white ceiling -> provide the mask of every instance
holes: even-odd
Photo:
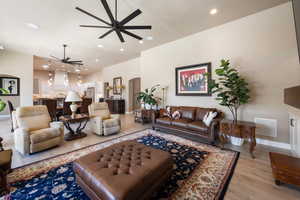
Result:
[[[100,22],[75,10],[76,6],[89,11],[99,17],[108,21],[108,18],[100,0],[21,0],[0,0],[0,44],[4,45],[7,49],[28,53],[39,56],[47,57],[51,54],[61,58],[63,54],[62,44],[68,44],[67,55],[77,60],[82,58],[89,70],[84,73],[90,73],[103,67],[111,65],[139,56],[140,52],[158,45],[228,22],[260,11],[286,2],[289,0],[119,0],[119,19],[124,18],[137,9],[141,9],[143,13],[127,25],[153,25],[152,30],[138,30],[133,32],[143,37],[153,36],[153,41],[144,41],[144,44],[139,44],[138,40],[132,38],[124,35],[126,42],[122,45],[114,32],[102,40],[96,39],[106,31],[105,29],[96,29],[80,28],[79,24],[102,25]],[[41,29],[35,30],[27,27],[24,23],[33,23],[38,25]],[[213,16],[208,13],[213,8],[217,8],[219,12]],[[114,0],[107,0],[111,8],[114,9]],[[98,44],[102,44],[104,48],[97,47]],[[120,52],[120,48],[125,48],[124,52]],[[95,62],[97,57],[100,62]]]

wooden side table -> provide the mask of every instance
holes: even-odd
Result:
[[[281,185],[283,183],[292,184],[298,186],[300,186],[300,158],[297,158],[277,153],[271,152],[269,154],[270,158],[273,176],[275,180],[275,184],[277,185]]]
[[[142,124],[149,123],[152,121],[152,113],[157,113],[157,111],[155,110],[151,110],[142,109],[134,111],[135,118],[135,122],[141,122]]]
[[[5,194],[9,192],[9,186],[7,182],[7,174],[10,173],[11,169],[12,155],[12,150],[4,150],[2,146],[2,139],[0,136],[0,197],[1,195],[1,194]]]
[[[250,153],[253,159],[254,157],[255,159],[253,152],[256,145],[256,141],[255,130],[256,126],[255,123],[251,122],[243,121],[237,121],[237,123],[235,125],[232,120],[225,120],[225,119],[220,122],[220,132],[219,136],[221,143],[222,147],[224,147],[224,144],[227,142],[228,136],[232,136],[244,139],[250,139]]]
[[[78,114],[74,116],[76,117],[74,118],[73,118],[70,116],[64,116],[60,117],[60,119],[64,124],[64,126],[70,131],[66,134],[65,135],[65,140],[68,141],[69,141],[85,137],[88,135],[82,131],[86,126],[88,121],[90,119],[88,115],[84,114]],[[74,123],[79,123],[79,124],[75,131],[70,125]]]

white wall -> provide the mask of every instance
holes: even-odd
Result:
[[[231,60],[232,64],[238,68],[240,72],[250,84],[252,101],[241,109],[240,119],[253,121],[255,117],[269,118],[278,120],[278,137],[269,139],[289,143],[288,114],[283,102],[283,89],[300,84],[300,68],[298,58],[291,3],[287,3],[277,7],[210,29],[164,45],[142,52],[141,59],[141,70],[142,88],[147,88],[159,83],[160,84],[169,86],[167,98],[167,103],[171,105],[181,105],[211,107],[217,107],[229,113],[226,108],[219,106],[213,97],[187,97],[175,96],[175,68],[181,66],[210,62],[212,62],[213,71],[219,65],[219,61],[223,58]]]
[[[122,77],[123,85],[125,85],[125,90],[123,91],[123,95],[122,95],[126,102],[126,111],[128,111],[128,101],[129,103],[128,97],[129,89],[128,91],[129,84],[129,80],[134,79],[132,78],[140,77],[140,58],[137,58],[111,66],[103,68],[101,71],[94,73],[90,75],[85,78],[85,82],[97,81],[108,82],[110,86],[113,86],[113,78],[118,77]],[[113,95],[112,91],[111,91],[109,96]]]
[[[29,106],[33,104],[32,98],[33,90],[33,56],[16,52],[15,52],[4,50],[5,51],[0,51],[0,74],[5,74],[18,77],[20,78],[20,105],[23,106]]]

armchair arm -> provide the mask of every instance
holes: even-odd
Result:
[[[64,136],[64,124],[61,122],[50,122],[50,124],[49,124],[51,128],[58,128],[59,129],[61,134],[62,140],[63,142]]]
[[[90,122],[92,131],[98,135],[103,135],[103,121],[101,117],[92,117],[91,119],[90,117]]]
[[[113,119],[117,119],[119,122],[120,128],[121,126],[121,122],[120,115],[118,114],[111,114],[111,118]]]
[[[29,134],[28,129],[24,128],[16,128],[14,132],[14,143],[16,150],[23,154],[29,154],[30,152],[30,138]]]

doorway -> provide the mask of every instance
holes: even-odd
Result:
[[[140,104],[137,100],[137,97],[139,93],[141,90],[141,78],[137,77],[139,78],[136,78],[129,80],[129,100],[128,111],[131,112],[135,110],[140,109]]]

